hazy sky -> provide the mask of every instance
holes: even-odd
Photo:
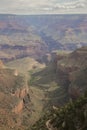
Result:
[[[20,14],[42,14],[57,13],[66,13],[64,14],[69,13],[87,13],[87,0],[0,0],[0,13]]]

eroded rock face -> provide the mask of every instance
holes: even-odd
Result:
[[[22,99],[15,107],[12,111],[13,112],[16,114],[20,114],[18,113],[22,112],[24,104]]]
[[[65,91],[66,91],[68,96],[73,99],[75,99],[79,97],[80,95],[84,93],[84,92],[87,88],[87,79],[86,81],[87,73],[87,47],[83,47],[79,49],[78,49],[73,52],[69,54],[65,55],[62,56],[58,54],[58,55],[55,53],[53,53],[54,55],[52,64],[53,70],[56,75],[57,81],[56,81],[60,86],[64,87]]]
[[[20,100],[19,101],[12,110],[12,112],[14,112],[16,114],[20,114],[27,103],[28,104],[30,102],[30,98],[28,90],[28,88],[24,88],[22,89],[17,89],[14,94],[11,95],[15,97],[16,97]]]
[[[14,73],[15,76],[19,76],[17,75],[19,74],[17,70],[15,70]]]
[[[2,61],[0,59],[0,69],[4,68],[5,67]]]
[[[27,113],[29,116],[29,109],[27,110],[26,108],[31,108],[31,103],[30,94],[27,83],[26,82],[24,78],[26,77],[22,76],[19,73],[16,77],[14,74],[14,70],[8,69],[3,68],[5,69],[0,69],[0,128],[4,129],[3,128],[3,127],[10,130],[10,129],[15,128],[15,129],[21,126],[23,126],[22,124],[24,119],[23,119],[24,117],[22,116],[27,116]]]
[[[21,89],[17,89],[12,95],[17,97],[21,99],[23,99],[28,93],[28,89],[27,88],[23,88]]]

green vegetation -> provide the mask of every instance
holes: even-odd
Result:
[[[46,67],[45,66],[45,65],[40,63],[33,58],[27,57],[18,59],[8,62],[7,62],[6,66],[10,68],[18,70],[18,72],[25,74],[28,74],[28,70],[30,74],[31,72],[35,71],[35,68],[33,67],[36,67],[36,69],[40,68],[38,69]]]
[[[12,69],[1,69],[0,72],[0,91],[8,94],[14,89],[15,92],[18,88],[19,88],[23,87],[25,83],[25,77],[22,75],[15,76],[14,74],[14,70]]]
[[[51,82],[55,81],[56,83],[56,75],[53,64],[51,63],[50,62],[49,66],[48,66],[45,68],[41,70],[39,70],[35,72],[33,70],[33,74],[32,72],[31,77],[32,85],[37,85],[35,84],[39,85],[43,85],[41,86],[45,85],[49,85],[50,87]]]
[[[49,120],[50,120],[50,124],[49,122],[50,127],[54,128],[54,130],[57,128],[59,130],[86,130],[87,128],[87,95],[85,92],[85,95],[81,97],[77,100],[74,102],[71,101],[63,107],[58,108],[54,109],[53,108],[50,112],[49,110],[49,115],[47,112],[44,117],[43,117],[38,121],[36,123],[32,128],[31,130],[48,130],[46,126],[46,122]]]
[[[87,87],[87,67],[83,68],[84,69],[80,68],[82,69],[78,71],[73,73],[72,74],[73,77],[71,86],[74,86],[78,88],[82,88],[83,85],[84,89]]]
[[[6,63],[9,69],[2,67],[2,63],[0,62],[1,66],[0,67],[0,130],[24,130],[29,126],[29,130],[48,130],[46,124],[48,120],[50,120],[49,124],[52,128],[52,130],[87,130],[87,94],[81,97],[75,102],[75,97],[78,97],[77,93],[82,94],[86,91],[87,87],[87,47],[83,47],[75,51],[69,55],[66,54],[70,53],[68,52],[87,44],[87,15],[54,15],[32,16],[0,15],[0,59],[11,62]],[[68,104],[62,107],[54,107],[57,106],[61,106],[67,103],[71,97],[74,101],[69,102]],[[16,75],[14,74],[14,70],[17,70],[18,74]],[[41,62],[47,62],[47,67]],[[28,90],[30,92],[24,97]],[[56,54],[56,60],[54,58]],[[27,89],[28,85],[30,89]],[[51,110],[48,111],[49,107]],[[48,61],[53,61],[49,63]],[[16,108],[16,110],[13,109]],[[31,129],[30,128],[33,125]]]
[[[50,63],[47,68],[42,71],[37,73],[33,73],[32,76],[36,78],[36,79],[33,80],[32,84],[35,85],[35,83],[37,87],[42,88],[45,86],[45,88],[47,93],[47,97],[48,103],[44,106],[46,107],[44,116],[38,121],[36,123],[32,128],[32,130],[46,130],[50,129],[55,130],[87,130],[87,96],[86,92],[85,92],[87,89],[87,79],[86,81],[87,75],[87,64],[86,60],[87,56],[86,54],[87,52],[87,48],[82,48],[72,53],[65,59],[60,60],[57,65]],[[56,107],[52,109],[48,112],[48,109],[53,106],[60,106],[60,104],[64,104],[66,102],[70,99],[72,98],[73,100],[70,100],[70,102],[62,107]],[[46,123],[49,119],[50,121],[49,123],[50,127],[51,128],[47,128]],[[71,94],[69,93],[69,89],[71,89]],[[64,61],[65,65],[63,66],[62,62],[63,63]],[[76,100],[79,96],[81,96],[80,98]],[[54,89],[51,88],[51,84],[53,87]],[[75,57],[78,55],[80,57]],[[83,96],[84,91],[85,93]],[[82,63],[83,60],[83,65]],[[79,93],[78,95],[76,94]],[[72,97],[77,97],[75,98]],[[79,50],[79,54],[78,52]],[[75,87],[75,91],[74,89]],[[82,97],[81,95],[82,93]]]
[[[17,60],[16,60],[12,63],[11,61],[12,68],[16,68],[16,71],[18,66],[18,72],[23,72],[23,76],[22,73],[18,73],[18,75],[15,75],[14,70],[6,69],[1,69],[0,72],[0,82],[1,80],[0,89],[0,108],[2,108],[0,114],[4,110],[5,110],[7,115],[12,118],[13,123],[15,126],[19,121],[22,127],[23,125],[23,130],[27,129],[29,126],[29,130],[47,130],[48,128],[46,125],[47,121],[50,120],[49,125],[55,130],[56,128],[59,130],[86,130],[87,127],[85,122],[87,122],[86,117],[86,113],[87,105],[86,107],[87,98],[86,94],[76,101],[74,100],[82,94],[87,90],[87,83],[86,79],[87,75],[87,63],[86,61],[87,57],[86,53],[87,47],[86,49],[82,48],[82,50],[80,49],[72,53],[67,57],[60,54],[56,55],[58,59],[54,59],[49,63],[47,67],[43,67],[43,65],[41,64],[37,64],[37,61],[33,60],[27,57],[28,58],[24,58]],[[28,81],[28,85],[30,86],[29,90],[29,94],[23,100],[24,105],[26,101],[26,106],[24,106],[22,111],[19,116],[15,117],[12,112],[12,108],[14,108],[17,103],[20,103],[19,98],[18,91],[15,91],[19,88],[21,89],[27,86],[27,79]],[[32,60],[31,69],[29,69],[30,60],[31,62]],[[5,123],[8,123],[8,118],[6,117]],[[2,122],[5,118],[5,115],[0,115],[3,117]],[[28,103],[27,104],[28,98],[32,101]],[[70,102],[69,101],[72,97],[73,101]],[[67,105],[64,105],[68,102],[69,102]],[[30,128],[33,124],[33,127],[30,129]],[[82,66],[82,61],[84,61]],[[60,107],[60,106],[64,106],[65,107]],[[47,110],[52,109],[49,111]],[[14,128],[16,129],[16,126]],[[79,93],[78,95],[76,94]]]

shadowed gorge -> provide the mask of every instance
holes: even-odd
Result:
[[[87,47],[83,47],[83,48],[77,50],[68,55],[64,58],[60,60],[58,60],[58,55],[56,60],[57,66],[56,64],[56,69],[52,69],[55,68],[54,64],[52,63],[51,67],[50,72],[45,69],[43,72],[35,73],[37,74],[31,75],[36,77],[40,75],[42,76],[39,80],[35,80],[31,83],[39,87],[43,87],[42,88],[45,86],[46,90],[47,90],[49,106],[46,105],[46,109],[48,106],[48,110],[46,110],[44,116],[37,121],[35,125],[33,125],[32,130],[73,130],[77,130],[81,129],[82,130],[86,130],[87,128],[87,118],[86,114],[87,104],[87,93],[86,95],[87,87],[87,83],[86,79],[87,75],[87,61],[86,63],[87,55]],[[52,88],[55,88],[55,85],[51,83],[54,82],[56,85],[56,89],[54,89],[52,92],[51,87],[52,84]],[[50,84],[49,86],[43,84],[46,83]],[[39,84],[42,84],[42,86],[41,85],[39,86]],[[42,81],[45,80],[45,82]],[[63,105],[62,107],[60,106]],[[47,71],[47,75],[46,73]],[[50,77],[51,75],[51,79]],[[45,78],[46,76],[46,80]],[[50,101],[49,99],[50,97]]]
[[[63,15],[65,14],[57,15],[20,15],[0,14],[0,130],[87,130],[87,91],[87,31],[87,14],[69,14]]]

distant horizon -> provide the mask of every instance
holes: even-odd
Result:
[[[25,16],[36,15],[87,15],[87,13],[66,13],[68,14],[64,13],[53,13],[55,14],[51,13],[44,14],[46,13],[38,14],[40,13],[36,14],[32,13],[33,14],[22,14],[10,13],[0,13],[0,15],[19,15],[23,16],[21,15]]]

